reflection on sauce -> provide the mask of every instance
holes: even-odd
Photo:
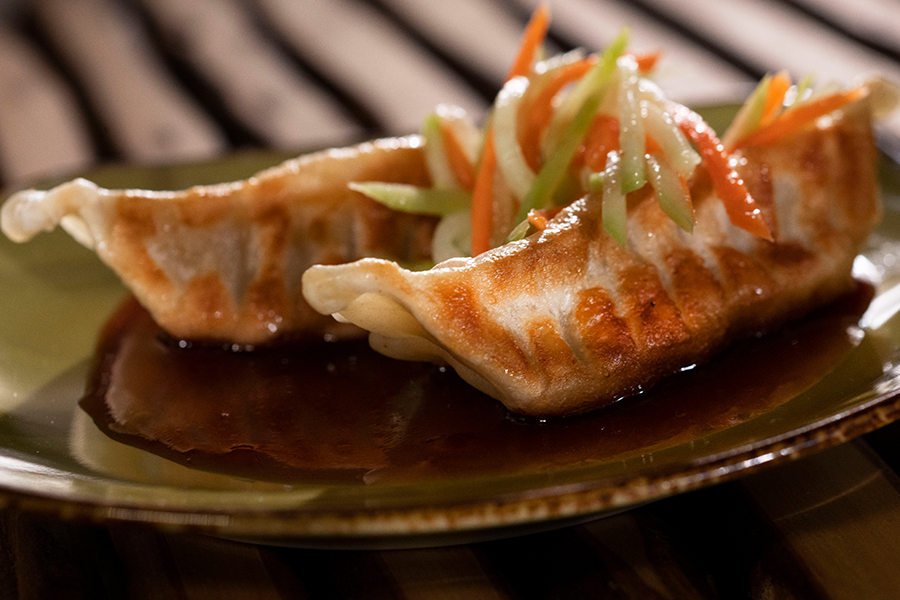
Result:
[[[231,475],[270,481],[336,481],[368,483],[379,481],[422,481],[460,473],[468,476],[529,472],[645,453],[732,426],[782,403],[820,379],[850,351],[856,341],[847,329],[856,323],[872,296],[872,289],[860,284],[854,293],[779,332],[737,344],[710,364],[675,375],[650,391],[585,415],[546,422],[525,421],[510,414],[497,402],[465,384],[454,372],[426,364],[396,361],[374,353],[364,341],[278,347],[245,352],[198,346],[183,348],[171,342],[134,299],[125,303],[105,328],[99,344],[95,370],[82,406],[108,436],[189,466]]]

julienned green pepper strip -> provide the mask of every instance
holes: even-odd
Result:
[[[377,182],[350,182],[348,187],[369,197],[396,211],[418,214],[441,216],[468,209],[471,203],[471,193],[456,189],[422,188],[408,184]]]

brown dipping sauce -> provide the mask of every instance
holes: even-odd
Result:
[[[857,323],[873,295],[872,288],[862,284],[844,298],[777,332],[738,343],[709,364],[677,374],[651,390],[588,414],[545,422],[526,420],[509,413],[501,404],[464,383],[453,371],[428,364],[398,361],[376,354],[364,341],[306,344],[235,352],[221,347],[181,346],[170,339],[133,298],[122,305],[101,334],[93,375],[81,405],[107,436],[194,468],[266,481],[417,482],[459,474],[470,476],[536,472],[556,466],[584,464],[669,446],[740,423],[790,399],[832,369],[856,344],[847,329]]]

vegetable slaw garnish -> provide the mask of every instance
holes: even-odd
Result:
[[[802,101],[782,111],[767,124],[761,124],[759,128],[742,137],[732,144],[728,150],[732,151],[749,146],[770,144],[775,142],[779,139],[795,132],[818,119],[866,96],[867,89],[861,86],[820,97]]]
[[[452,253],[477,255],[490,249],[493,243],[522,239],[531,231],[544,229],[560,208],[586,193],[602,195],[604,230],[621,245],[628,246],[627,195],[650,185],[662,211],[687,233],[692,233],[694,220],[689,180],[702,162],[732,224],[765,240],[774,239],[762,213],[736,170],[742,148],[773,143],[822,117],[866,95],[866,87],[811,93],[809,77],[794,86],[785,71],[764,77],[738,113],[722,140],[696,112],[668,100],[647,75],[659,60],[659,53],[637,54],[626,52],[628,33],[626,29],[599,55],[586,56],[577,51],[538,62],[549,26],[549,10],[542,3],[529,22],[507,79],[497,97],[486,126],[479,132],[457,113],[445,107],[426,118],[422,131],[426,160],[433,186],[425,190],[396,184],[354,183],[353,188],[395,209],[443,216],[439,228],[442,247],[434,252],[436,259]]]

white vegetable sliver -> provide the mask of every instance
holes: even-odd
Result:
[[[529,85],[528,79],[524,77],[515,77],[506,83],[497,97],[493,119],[497,164],[514,196],[519,200],[523,199],[530,189],[534,181],[535,175],[527,164],[517,137],[517,120],[519,107],[523,96]]]
[[[471,217],[469,211],[465,210],[448,215],[441,220],[436,227],[432,241],[432,258],[436,264],[451,258],[471,256]]]
[[[606,168],[602,175],[602,221],[604,230],[624,248],[627,244],[627,206],[626,197],[622,190],[621,154],[617,152],[609,152]]]
[[[617,62],[621,79],[619,91],[619,110],[621,161],[620,165],[622,189],[624,193],[640,189],[646,182],[644,163],[645,145],[645,133],[638,102],[639,89],[638,85],[639,81],[637,64],[633,57],[623,56]]]
[[[423,151],[427,167],[434,187],[448,189],[456,189],[460,187],[447,158],[441,130],[441,117],[436,113],[430,113],[424,120],[421,131],[424,142]]]

